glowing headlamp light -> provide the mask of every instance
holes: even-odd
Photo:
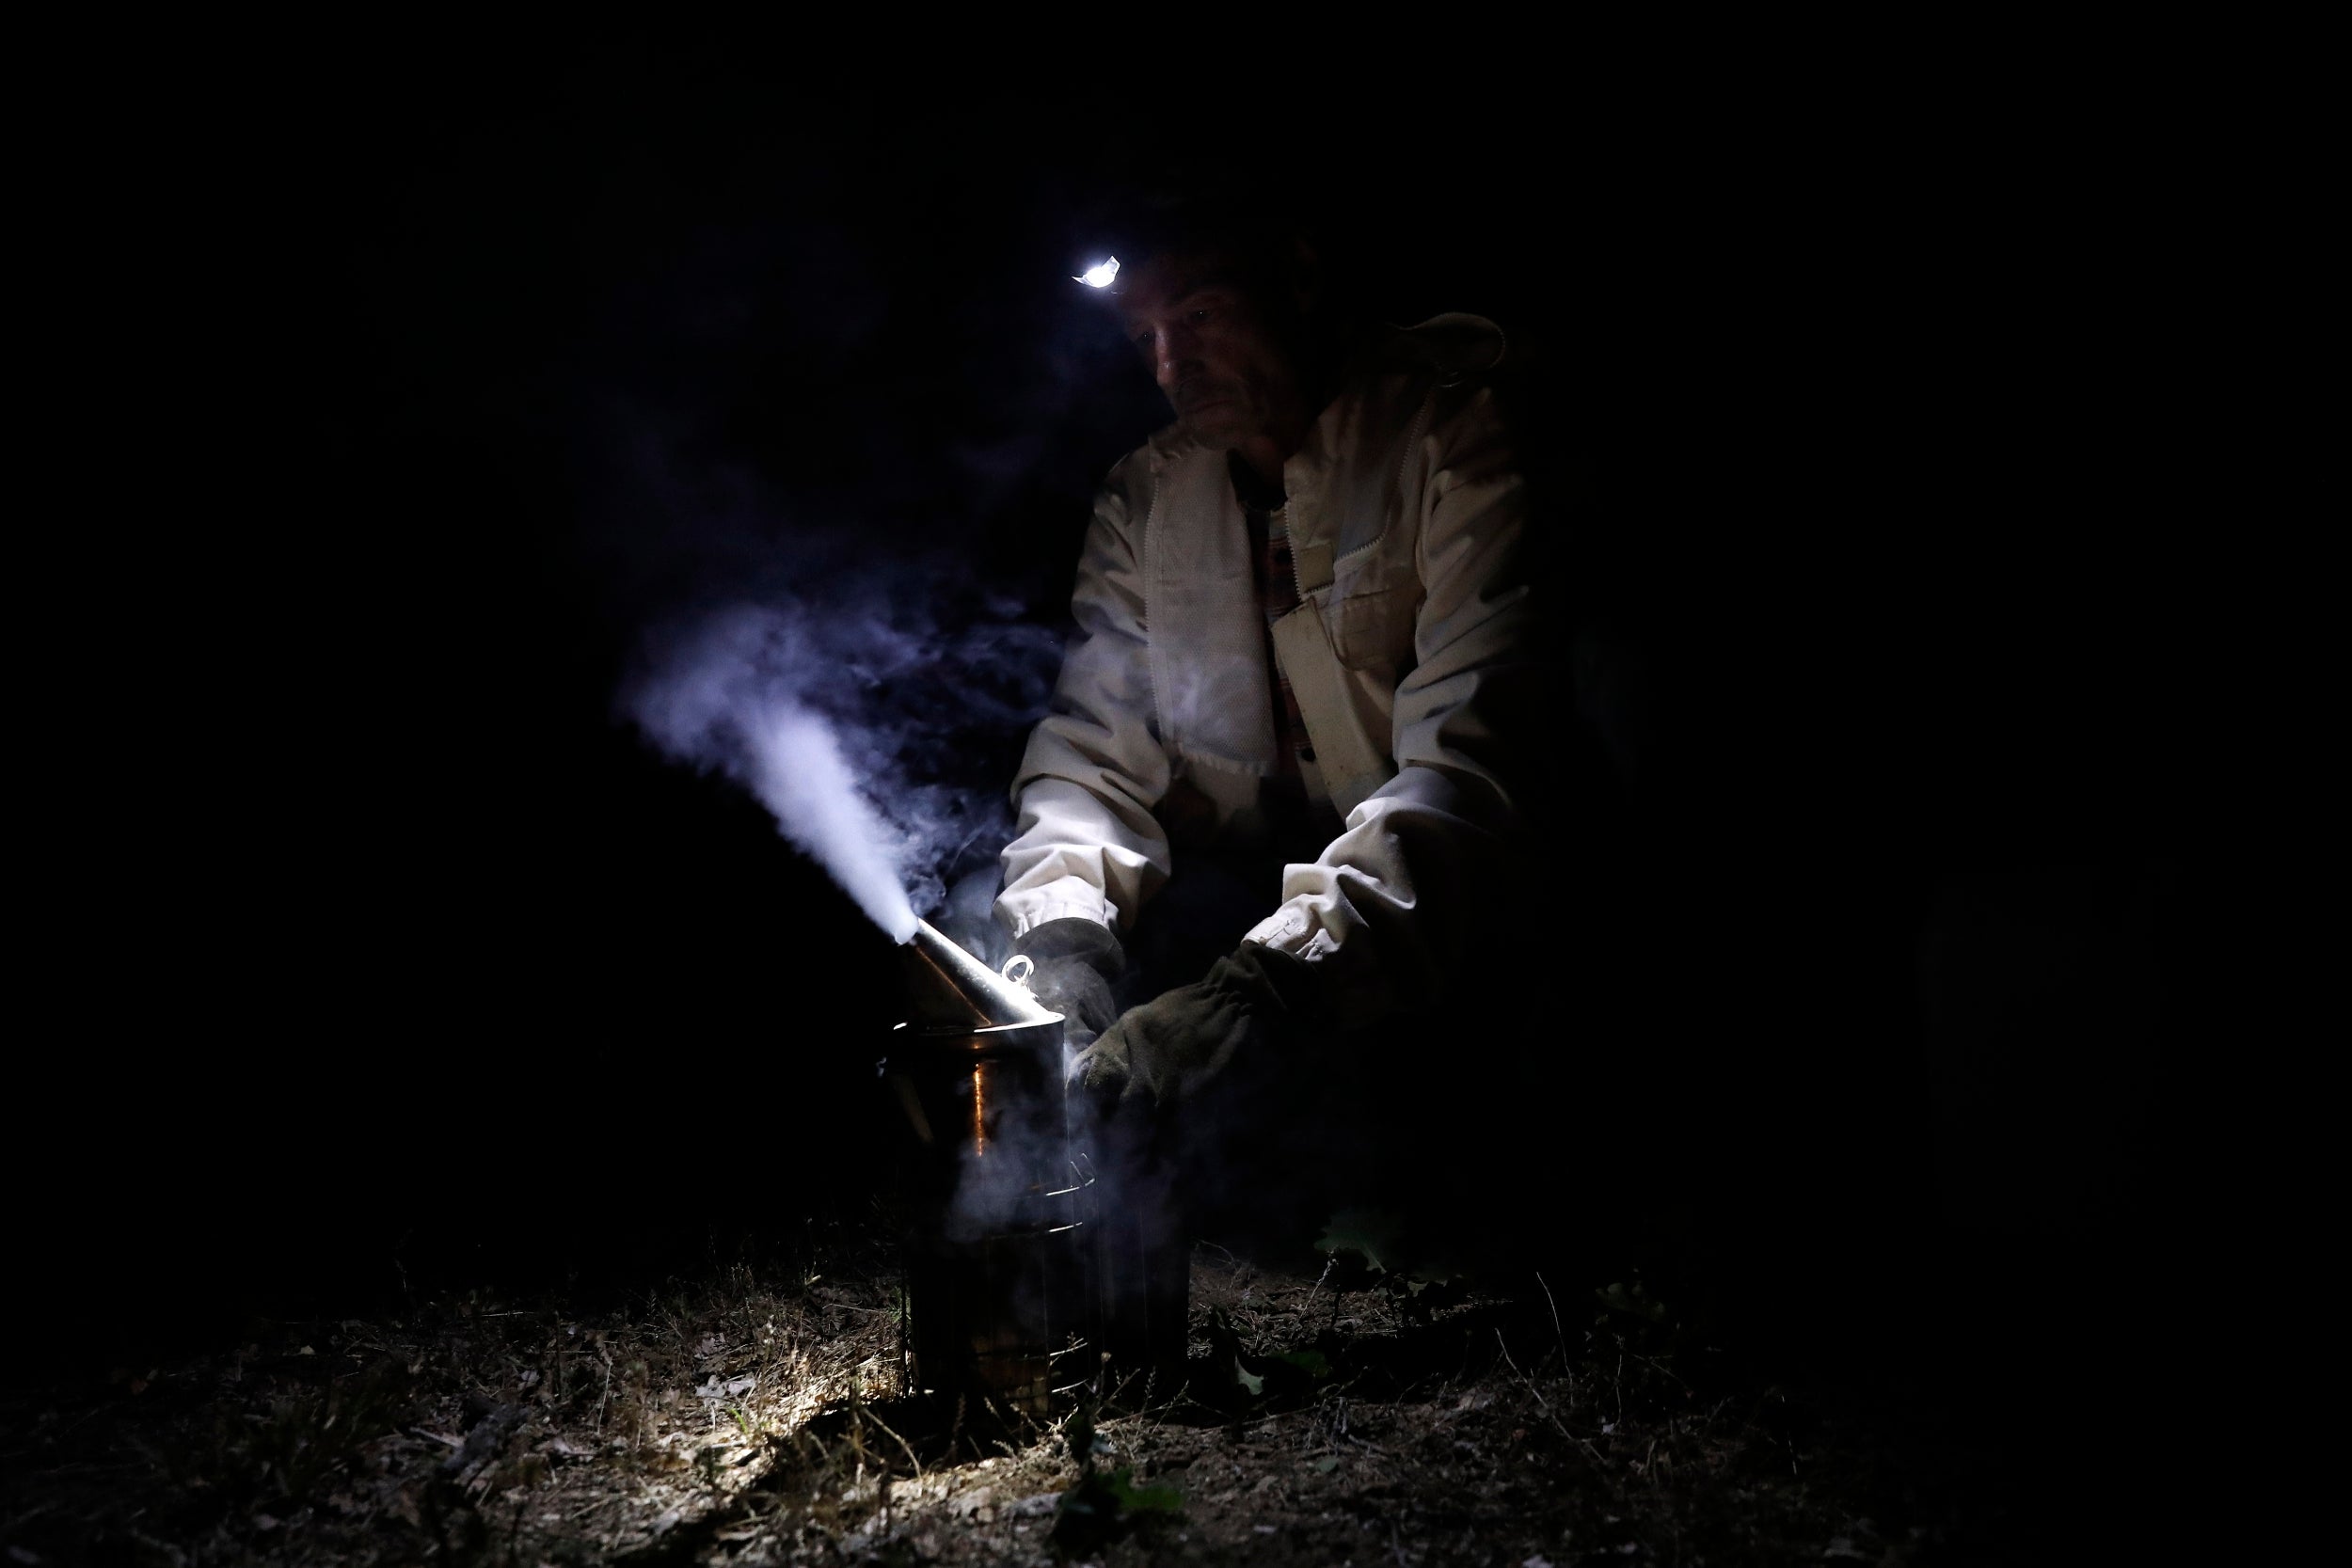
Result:
[[[1117,258],[1112,257],[1091,266],[1079,275],[1074,275],[1073,279],[1096,289],[1107,288],[1115,279],[1120,265]]]

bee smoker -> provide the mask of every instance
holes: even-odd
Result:
[[[895,1029],[883,1066],[909,1132],[912,1214],[906,1242],[912,1386],[1042,1417],[1057,1385],[1074,1384],[1093,1372],[1092,1177],[1083,1155],[1073,1154],[1063,1085],[1063,1021],[1020,985],[996,974],[926,922],[901,949],[910,1017]]]

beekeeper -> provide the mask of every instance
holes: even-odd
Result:
[[[1158,210],[1124,231],[1119,263],[1089,272],[1168,399],[1176,420],[1114,467],[1099,496],[1077,571],[1071,642],[1049,711],[1031,736],[1014,784],[1018,832],[1005,851],[996,916],[1034,961],[1039,992],[1070,1016],[1076,1073],[1093,1089],[1178,1105],[1268,1039],[1305,1031],[1336,1037],[1444,1001],[1494,919],[1526,808],[1518,757],[1535,603],[1521,561],[1527,497],[1490,382],[1505,350],[1501,331],[1476,316],[1443,316],[1408,329],[1353,326],[1327,302],[1312,251],[1238,203],[1198,199]]]

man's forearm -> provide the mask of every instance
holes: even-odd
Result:
[[[1120,810],[1089,788],[1063,778],[1029,779],[1020,796],[1020,831],[1002,855],[1004,885],[997,901],[998,918],[1017,937],[1048,920],[1081,917],[1117,930],[1131,922],[1143,901],[1166,880],[1169,870],[1168,845],[1149,809]]]
[[[1340,1023],[1361,1023],[1399,1006],[1426,1006],[1442,996],[1502,874],[1506,834],[1496,831],[1494,809],[1481,785],[1425,768],[1407,769],[1350,813],[1346,830],[1312,862],[1286,867],[1280,906],[1247,937],[1316,967]]]

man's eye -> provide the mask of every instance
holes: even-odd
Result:
[[[1211,307],[1195,307],[1189,313],[1189,320],[1197,324],[1208,321],[1213,313]]]

